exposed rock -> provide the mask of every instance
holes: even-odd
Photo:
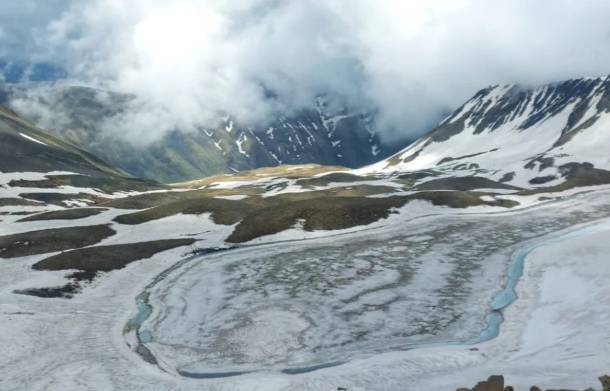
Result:
[[[503,376],[490,376],[487,381],[483,381],[478,383],[472,390],[467,388],[459,388],[455,391],[514,391],[514,388],[512,386],[508,385],[504,387],[504,380]],[[607,375],[599,377],[599,379],[602,385],[602,391],[610,391],[610,376]],[[561,389],[548,389],[545,391],[575,391],[577,390]],[[530,391],[542,391],[539,387],[534,385],[535,386],[530,387]],[[593,388],[589,388],[583,391],[597,391]]]
[[[509,173],[505,173],[499,180],[499,182],[503,183],[505,182],[509,182],[513,180],[515,176],[515,172],[507,172]]]
[[[473,389],[473,391],[504,391],[504,380],[503,376],[499,375],[495,375],[489,377],[487,381],[483,381],[478,383]]]

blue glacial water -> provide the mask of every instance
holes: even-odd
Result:
[[[507,277],[506,287],[495,295],[490,304],[491,311],[486,317],[486,326],[476,339],[468,342],[470,344],[476,344],[490,340],[497,337],[500,331],[500,327],[504,320],[502,311],[518,299],[516,288],[523,273],[526,261],[529,255],[535,250],[539,248],[557,243],[570,239],[602,231],[608,228],[606,223],[583,226],[564,233],[550,235],[542,240],[531,243],[515,251],[511,257],[509,264],[506,279]]]

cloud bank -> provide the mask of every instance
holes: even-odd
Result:
[[[243,123],[262,123],[279,114],[287,114],[304,107],[310,107],[316,94],[336,95],[356,109],[379,109],[378,127],[388,140],[415,136],[428,129],[443,114],[455,108],[479,89],[488,85],[513,82],[536,84],[573,77],[610,74],[610,2],[603,0],[310,0],[297,1],[267,0],[93,0],[69,2],[59,16],[54,15],[44,22],[44,32],[34,39],[37,51],[64,65],[73,79],[78,82],[137,95],[137,104],[116,125],[122,133],[144,128],[149,137],[154,138],[173,128],[189,129],[201,124],[210,124],[228,113]]]

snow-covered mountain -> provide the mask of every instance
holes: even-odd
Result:
[[[610,77],[604,78],[580,78],[533,88],[517,85],[493,86],[480,91],[441,123],[438,127],[402,151],[387,159],[368,167],[364,171],[390,173],[429,170],[440,176],[477,176],[524,188],[557,186],[569,181],[577,181],[576,185],[596,184],[610,179],[610,149]]]
[[[0,358],[4,383],[15,389],[72,389],[77,382],[93,389],[200,389],[210,383],[227,390],[242,386],[302,389],[404,389],[406,379],[418,389],[457,388],[501,369],[518,388],[543,381],[545,390],[564,383],[566,389],[587,386],[610,366],[606,343],[610,338],[604,314],[610,312],[608,277],[607,257],[610,229],[610,178],[607,159],[608,79],[582,79],[534,89],[512,86],[484,89],[414,146],[380,163],[361,169],[308,165],[264,168],[165,186],[133,178],[90,153],[45,132],[8,109],[0,108],[0,340],[7,353]],[[277,120],[282,127],[269,130],[267,137],[296,147],[309,145],[308,141],[293,142],[297,134],[323,135],[332,141],[349,114],[326,114],[321,101],[317,109],[298,120]],[[251,155],[258,134],[227,119],[215,129],[201,129],[200,139],[233,142],[239,156]],[[91,102],[75,100],[74,106],[96,118],[105,112]],[[82,126],[75,136],[92,137]],[[606,183],[581,190],[568,187]],[[40,378],[40,372],[60,375]],[[549,335],[540,340],[540,329]]]
[[[381,144],[374,125],[374,114],[362,112],[353,112],[324,97],[318,97],[311,107],[288,117],[280,116],[266,127],[256,127],[238,123],[229,117],[216,124],[203,124],[195,131],[155,129],[146,130],[156,134],[163,133],[164,137],[144,146],[138,146],[126,141],[115,133],[102,130],[106,122],[122,112],[132,98],[128,95],[88,88],[53,85],[47,86],[27,86],[16,85],[5,87],[5,104],[10,106],[22,116],[44,127],[57,136],[90,151],[103,159],[135,176],[169,182],[188,180],[220,173],[227,173],[283,164],[302,164],[311,163],[358,167],[378,161],[401,149],[406,143],[389,146]]]

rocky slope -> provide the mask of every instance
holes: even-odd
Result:
[[[164,182],[173,182],[194,179],[215,174],[283,164],[300,164],[311,163],[357,167],[372,163],[390,155],[400,149],[404,144],[391,147],[382,145],[374,128],[373,115],[368,113],[350,112],[343,107],[329,104],[325,98],[319,97],[312,107],[290,117],[279,117],[272,124],[261,129],[236,123],[229,117],[217,124],[203,124],[195,131],[184,132],[179,130],[166,131],[162,138],[146,145],[131,143],[111,131],[103,131],[105,123],[121,113],[131,100],[130,96],[81,87],[39,86],[24,86],[15,85],[5,87],[4,100],[22,116],[42,125],[54,134],[94,153],[114,165],[138,177],[149,178]],[[151,132],[161,133],[167,129],[151,129]]]
[[[53,180],[38,180],[38,187],[54,187],[78,184],[82,186],[121,190],[121,191],[160,188],[158,184],[133,178],[123,171],[113,167],[92,154],[50,135],[41,129],[17,116],[12,110],[0,107],[0,176],[10,177],[17,173],[55,173]],[[0,188],[11,185],[0,182]],[[13,186],[20,186],[15,181]]]
[[[368,168],[367,171],[387,173],[400,172],[433,171],[436,175],[456,177],[483,177],[493,181],[525,188],[537,188],[566,187],[607,183],[610,178],[610,117],[610,77],[604,78],[585,78],[550,84],[535,88],[516,85],[496,86],[483,89],[423,138],[390,158]]]

